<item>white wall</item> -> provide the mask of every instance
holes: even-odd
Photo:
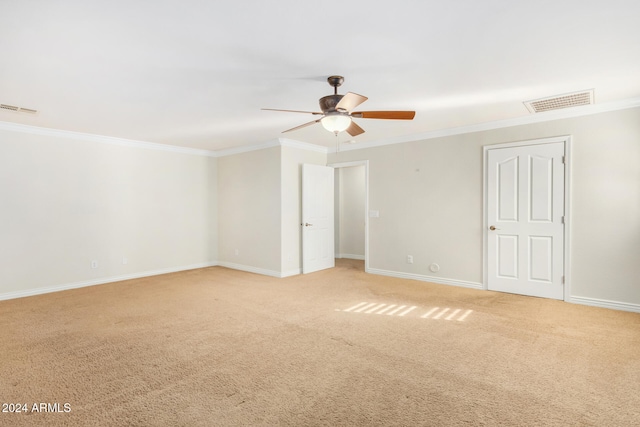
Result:
[[[270,275],[279,275],[281,270],[281,217],[282,213],[281,188],[281,147],[277,146],[268,148],[218,158],[218,262],[222,265]]]
[[[336,257],[358,259],[364,259],[365,251],[365,166],[353,166],[336,168],[336,206],[335,210],[336,246]]]
[[[482,147],[487,145],[566,135],[573,135],[572,171],[571,258],[571,294],[576,301],[603,305],[610,302],[640,310],[640,177],[640,109],[636,108],[587,116],[358,150],[340,152],[340,162],[369,159],[369,209],[379,210],[380,218],[370,218],[369,253],[370,269],[434,279],[444,283],[481,287],[483,279],[482,247],[482,194],[483,170]],[[435,261],[442,267],[438,273],[429,272],[428,265]],[[414,255],[414,264],[405,263],[407,254]],[[329,155],[329,162],[336,161],[334,155]]]
[[[56,134],[0,129],[0,299],[130,277],[209,265],[216,258],[217,236],[213,227],[216,184],[212,176],[217,160],[211,157],[97,142],[95,138],[67,137]],[[98,268],[90,268],[93,260],[98,261]]]

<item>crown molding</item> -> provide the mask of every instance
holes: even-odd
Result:
[[[280,144],[287,147],[294,148],[326,154],[330,150],[326,147],[291,139],[279,138]]]
[[[328,153],[328,149],[326,147],[286,138],[278,138],[276,139],[253,145],[247,146],[235,147],[227,149],[219,150],[215,152],[215,157],[221,157],[255,151],[280,146],[294,148],[323,153]]]
[[[280,146],[284,146],[294,148],[324,153],[328,152],[326,147],[286,138],[280,138],[253,145],[247,146],[236,147],[214,151],[182,147],[171,145],[132,140],[114,137],[41,127],[0,121],[0,130],[71,139],[87,141],[132,147],[141,148],[212,157],[221,157]]]
[[[248,146],[242,146],[219,150],[215,151],[215,157],[222,157],[260,150],[275,147],[280,145],[280,140],[276,139],[257,144]]]
[[[185,154],[214,157],[216,157],[216,153],[212,151],[164,144],[132,140],[121,138],[85,133],[26,125],[8,122],[0,122],[0,130],[4,130],[39,135],[95,142],[131,147],[157,150]]]
[[[557,120],[584,116],[615,111],[620,110],[640,107],[640,98],[634,98],[621,101],[569,108],[565,109],[533,114],[514,118],[482,123],[466,126],[436,130],[423,133],[407,135],[402,137],[396,137],[358,144],[346,144],[340,147],[340,151],[347,151],[364,149],[402,143],[419,141],[437,138],[498,129]],[[329,152],[336,153],[335,147]]]
[[[342,144],[339,151],[358,150],[402,143],[419,141],[437,138],[498,129],[590,115],[632,108],[640,107],[640,98],[632,98],[626,100],[600,104],[570,108],[507,119],[454,128],[450,128],[356,144]],[[261,143],[247,146],[235,147],[215,151],[182,147],[172,145],[132,140],[114,137],[34,126],[0,121],[0,130],[74,139],[116,145],[165,151],[184,154],[197,155],[217,158],[280,146],[295,148],[322,153],[336,153],[336,149],[291,139],[279,138]]]

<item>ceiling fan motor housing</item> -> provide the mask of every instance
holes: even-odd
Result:
[[[329,95],[321,98],[320,97],[319,104],[322,112],[326,114],[327,113],[336,112],[336,106],[340,101],[344,95]]]

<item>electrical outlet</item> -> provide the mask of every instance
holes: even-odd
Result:
[[[94,269],[98,268],[98,261],[96,260],[92,260],[91,263],[91,268]]]
[[[239,255],[240,252],[239,249],[235,249],[235,254],[236,256]]]
[[[411,255],[407,255],[407,263],[412,264],[413,264],[413,256]]]
[[[128,264],[128,260],[125,256],[124,258],[123,256],[122,261],[123,266],[124,264]]]

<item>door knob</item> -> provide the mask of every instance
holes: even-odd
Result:
[[[500,229],[495,227],[495,225],[494,227],[493,225],[488,228],[493,231],[497,230],[501,230]]]
[[[307,223],[304,224],[306,227],[311,226],[314,224]]]

